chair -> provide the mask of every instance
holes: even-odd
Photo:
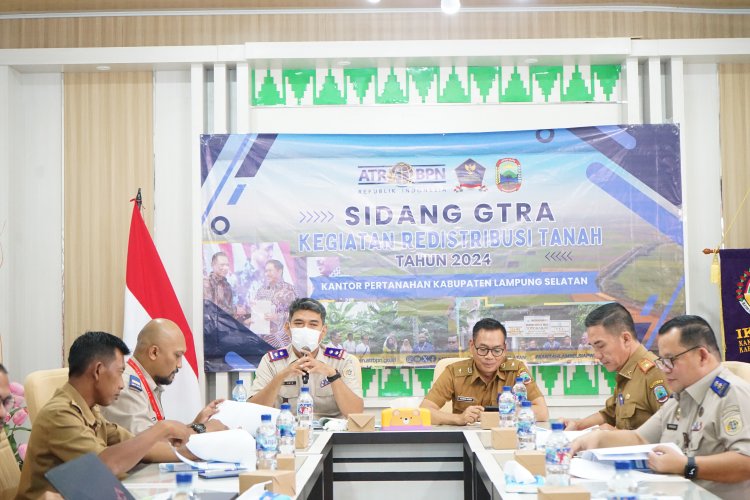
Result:
[[[0,500],[10,500],[15,497],[20,478],[20,471],[9,442],[4,431],[0,428]]]
[[[68,379],[68,368],[57,368],[59,369],[41,370],[30,373],[26,378],[24,384],[27,407],[30,421],[33,423],[36,416],[41,409],[52,396],[56,390],[64,385]]]
[[[729,369],[731,372],[744,380],[750,382],[750,363],[748,363],[737,361],[725,361],[721,363],[725,368]]]
[[[455,357],[448,358],[444,358],[439,360],[436,365],[434,369],[433,380],[433,384],[440,375],[445,369],[449,365],[463,360],[467,358]],[[440,410],[451,414],[453,410],[452,405],[452,401],[448,401]]]

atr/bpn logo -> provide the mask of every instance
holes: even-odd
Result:
[[[496,166],[495,181],[498,188],[501,191],[510,193],[520,190],[522,181],[521,164],[516,158],[503,158],[497,161]]]
[[[408,186],[420,184],[445,184],[446,181],[445,164],[411,164],[404,162],[399,162],[392,165],[360,165],[359,170],[358,185],[362,186],[385,185]]]

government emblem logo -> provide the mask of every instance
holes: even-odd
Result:
[[[508,193],[517,191],[520,189],[522,181],[522,173],[521,164],[516,158],[503,158],[497,161],[495,169],[495,181],[499,190]]]
[[[389,184],[399,184],[397,185],[413,184],[415,179],[415,173],[413,167],[407,163],[403,162],[400,162],[390,167],[386,177]]]
[[[736,298],[739,303],[744,310],[750,315],[750,269],[746,269],[743,273],[739,279],[736,284]]]
[[[486,168],[472,159],[468,159],[455,168],[455,171],[458,183],[454,189],[455,192],[460,192],[466,189],[478,189],[481,191],[486,191],[487,189],[483,182]]]

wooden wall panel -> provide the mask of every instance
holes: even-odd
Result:
[[[153,208],[153,81],[151,72],[118,72],[114,73],[65,73],[64,79],[64,347],[66,354],[74,338],[87,330],[102,330],[121,336],[123,323],[123,301],[128,234],[132,207],[129,202],[140,186],[143,192],[144,206]],[[152,226],[153,210],[148,208],[144,213],[148,226]]]
[[[721,156],[722,168],[722,212],[725,230],[737,213],[743,199],[750,189],[750,152],[748,134],[750,127],[750,64],[721,64],[719,68]],[[750,248],[750,194],[740,210],[735,222],[725,239],[725,248]]]
[[[750,37],[750,15],[662,13],[654,12],[545,12],[465,13],[449,17],[438,12],[425,13],[343,14],[255,14],[199,16],[106,17],[22,19],[0,19],[0,48],[15,48],[161,46],[236,44],[248,42],[381,40],[575,38],[588,37],[629,37],[651,39]]]

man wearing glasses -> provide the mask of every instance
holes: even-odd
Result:
[[[634,321],[627,309],[618,303],[609,303],[592,310],[585,320],[587,338],[594,352],[595,359],[609,371],[616,371],[616,384],[613,395],[608,398],[603,409],[581,420],[565,420],[566,430],[582,430],[596,425],[608,429],[636,429],[650,418],[669,399],[669,392],[666,387],[664,373],[655,364],[656,356],[650,352],[639,342],[635,333]]]
[[[663,446],[656,446],[649,455],[648,466],[657,473],[682,475],[724,499],[746,499],[750,485],[750,427],[743,425],[750,410],[750,385],[721,366],[719,350],[714,333],[706,321],[698,316],[679,316],[667,322],[660,328],[658,338],[659,357],[656,361],[665,372],[667,384],[675,394],[659,411],[636,431],[595,431],[575,440],[570,447],[572,453],[585,449],[653,443],[675,443],[683,453]]]
[[[472,357],[449,365],[434,383],[420,406],[430,410],[432,424],[463,425],[472,424],[478,421],[485,406],[493,406],[497,404],[498,393],[503,391],[503,386],[513,386],[517,377],[522,378],[527,387],[527,396],[530,401],[537,421],[547,421],[548,411],[543,395],[530,375],[530,371],[523,362],[507,357],[506,344],[506,330],[500,322],[490,318],[480,319],[474,326],[469,346]],[[447,401],[453,401],[453,414],[440,410]]]

